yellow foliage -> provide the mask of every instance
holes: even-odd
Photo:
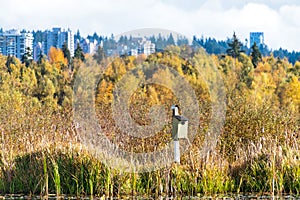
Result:
[[[298,77],[294,76],[293,76],[290,83],[287,85],[286,92],[286,96],[287,100],[290,100],[293,104],[294,110],[296,107],[300,108],[300,82]]]
[[[149,91],[150,101],[154,103],[154,104],[158,104],[159,102],[158,96],[157,92],[156,92],[154,87],[150,86],[149,85],[149,89],[148,93]]]
[[[126,69],[129,70],[130,70],[136,67],[134,62],[135,62],[136,57],[134,56],[129,56],[127,57],[125,63],[126,61]]]
[[[64,58],[64,55],[61,49],[58,49],[54,47],[51,47],[49,51],[49,55],[48,53],[49,59],[51,64],[56,65],[54,66],[58,69],[60,69],[63,67],[61,66],[66,66],[67,64],[68,63],[66,58]]]
[[[125,64],[121,58],[115,58],[110,64],[105,72],[105,75],[111,78],[114,82],[119,80],[126,72],[127,71],[126,68]]]
[[[257,71],[262,72],[271,72],[272,68],[272,67],[269,63],[265,62],[266,63],[259,63],[257,67]]]
[[[275,94],[274,94],[276,87],[276,85],[271,74],[269,73],[263,73],[259,74],[254,77],[252,95],[252,101],[256,103],[258,105],[263,103],[264,102],[269,101],[273,101],[274,99]]]
[[[162,58],[162,56],[163,56],[161,52],[158,52],[157,55],[158,58]]]
[[[106,104],[110,103],[113,99],[113,94],[112,94],[114,86],[113,85],[111,82],[107,82],[106,80],[102,80],[98,87],[98,89],[96,101],[98,103],[102,103]]]

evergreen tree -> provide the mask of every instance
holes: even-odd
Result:
[[[74,41],[78,41],[77,40],[81,41],[81,37],[80,32],[78,29],[77,32],[74,36]]]
[[[171,32],[167,40],[167,45],[175,45],[175,41]]]
[[[222,54],[226,52],[226,48],[220,44],[222,42],[217,42],[216,39],[209,38],[207,39],[206,40],[206,41],[204,45],[205,50],[206,48],[207,53],[212,54]]]
[[[41,51],[38,56],[38,61],[37,62],[38,64],[42,64],[43,62],[47,60],[46,54],[45,56]]]
[[[260,53],[261,51],[262,56],[269,56],[270,54],[270,52],[267,46],[268,45],[262,44],[260,44],[259,47]]]
[[[241,50],[242,44],[238,39],[235,33],[236,32],[234,32],[232,40],[228,44],[229,47],[226,52],[227,52],[227,55],[232,56],[234,58],[239,58],[241,52],[244,52]]]
[[[94,31],[93,37],[94,41],[99,41],[99,37],[97,33],[95,32]]]
[[[251,48],[251,57],[252,63],[254,67],[255,68],[256,68],[258,63],[262,60],[262,56],[256,43],[255,41],[253,45]]]
[[[124,44],[125,43],[125,39],[123,35],[119,38],[118,43],[120,44]]]
[[[28,47],[27,46],[26,51],[23,55],[21,59],[21,62],[25,64],[26,68],[27,67],[31,64],[32,60],[32,56],[30,47]]]
[[[62,50],[65,58],[67,59],[69,65],[71,60],[71,55],[66,42],[65,41],[62,47]]]
[[[154,35],[152,35],[149,39],[151,42],[152,43],[156,44],[156,39]]]
[[[160,52],[164,50],[163,49],[165,48],[164,40],[162,36],[160,35],[162,34],[159,34],[157,39],[156,42],[156,51]]]
[[[79,43],[78,42],[77,47],[74,54],[74,58],[77,58],[81,60],[82,61],[86,60],[85,59],[85,56],[81,47]]]
[[[179,46],[188,45],[189,43],[188,39],[185,37],[178,37],[177,41],[177,45]]]
[[[199,42],[196,36],[194,34],[192,42],[192,46],[194,49],[198,49],[200,46]]]
[[[110,38],[107,38],[107,36],[104,40],[103,44],[103,48],[107,50],[110,49],[116,49],[117,47],[117,43],[114,38],[113,33]]]

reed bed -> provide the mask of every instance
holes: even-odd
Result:
[[[246,193],[256,193],[276,195],[290,193],[299,195],[300,181],[300,158],[297,137],[292,137],[282,142],[275,136],[267,134],[254,142],[235,144],[238,151],[233,153],[225,151],[224,147],[227,137],[221,136],[216,149],[204,158],[199,158],[197,150],[193,150],[183,155],[181,164],[174,163],[170,166],[159,170],[141,173],[127,173],[111,168],[91,154],[86,148],[76,141],[76,129],[63,130],[61,137],[47,137],[47,130],[51,132],[48,125],[45,132],[45,145],[41,146],[36,145],[36,149],[30,148],[32,144],[17,152],[8,148],[2,149],[1,158],[0,191],[4,194],[20,194],[43,195],[55,194],[59,196],[63,194],[81,196],[120,197],[124,195],[141,196],[167,196],[190,195],[190,196],[235,193],[241,194]],[[67,136],[67,139],[68,143],[64,142]]]

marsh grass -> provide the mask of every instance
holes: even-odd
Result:
[[[45,196],[48,196],[49,192],[48,184],[49,180],[47,179],[49,179],[48,175],[47,162],[46,157],[43,152],[42,156],[43,154],[43,165],[44,181],[44,185],[42,191],[44,190],[45,192],[44,191]]]
[[[18,156],[14,159],[14,166],[11,172],[11,177],[2,175],[9,174],[2,170],[0,189],[4,193],[24,193],[45,195],[54,193],[58,196],[61,194],[70,194],[78,196],[86,195],[111,197],[115,196],[130,195],[134,196],[139,195],[148,195],[157,197],[161,195],[193,195],[202,194],[209,195],[229,193],[233,192],[242,193],[254,192],[275,194],[290,193],[299,194],[300,180],[300,173],[299,156],[296,149],[287,149],[282,150],[281,146],[275,147],[272,143],[272,148],[267,151],[267,147],[252,157],[241,163],[230,163],[223,159],[223,157],[217,154],[209,156],[208,160],[203,161],[199,160],[193,168],[189,165],[182,163],[181,165],[175,164],[169,168],[156,171],[139,174],[135,172],[129,173],[122,173],[106,166],[87,152],[83,151],[77,152],[73,149],[68,149],[63,151],[55,149]],[[263,149],[265,144],[261,144]]]
[[[52,129],[44,127],[45,132],[43,136],[44,146],[35,145],[33,150],[16,153],[7,146],[1,152],[1,164],[0,189],[1,193],[18,193],[47,196],[51,194],[61,195],[66,194],[79,196],[120,197],[124,195],[151,197],[189,195],[193,196],[204,195],[208,196],[217,194],[234,193],[266,193],[276,195],[287,193],[300,194],[300,153],[296,130],[296,125],[285,128],[283,133],[286,140],[279,134],[274,137],[272,129],[266,128],[265,133],[256,139],[247,141],[235,140],[235,137],[229,138],[222,134],[215,150],[204,158],[199,156],[199,148],[194,147],[200,144],[198,140],[194,140],[191,150],[182,155],[182,161],[180,165],[175,163],[168,167],[159,170],[142,173],[135,172],[127,173],[111,168],[95,157],[76,140],[76,133],[67,129],[69,136],[65,133],[64,139],[53,138],[46,134],[47,130],[52,134]],[[228,139],[236,150],[234,154],[228,153],[228,149],[224,149]],[[63,141],[68,137],[68,143]],[[270,127],[266,122],[265,127]],[[294,133],[293,137],[287,136]],[[271,131],[270,135],[266,130]]]
[[[56,196],[59,197],[61,193],[60,175],[59,170],[59,166],[57,162],[53,160],[51,160],[53,169],[52,168],[53,174],[53,181],[55,186]]]

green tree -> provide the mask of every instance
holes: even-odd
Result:
[[[67,59],[69,65],[71,60],[71,55],[66,42],[65,41],[62,47],[62,50],[65,58]]]
[[[186,37],[180,36],[177,38],[177,45],[179,46],[188,45],[189,43],[188,39]]]
[[[171,32],[167,40],[167,45],[175,45],[175,41]]]
[[[94,40],[98,41],[99,39],[99,37],[97,33],[95,31],[93,35]],[[112,36],[113,38],[113,35]]]
[[[41,51],[38,56],[38,61],[37,62],[38,64],[42,64],[44,60],[45,62],[47,60],[47,56],[45,55],[44,55]]]
[[[238,39],[235,33],[236,32],[234,32],[232,40],[228,44],[229,47],[226,52],[227,52],[228,55],[233,57],[234,58],[238,58],[240,57],[240,53],[244,51],[241,50],[242,44]]]
[[[85,60],[85,56],[83,51],[79,43],[78,42],[77,47],[74,54],[74,58],[81,59],[79,60],[83,61]]]
[[[163,37],[162,38],[161,34],[159,34],[157,39],[156,42],[156,48],[158,51],[162,51],[165,47],[165,41]]]
[[[251,57],[252,63],[254,67],[255,68],[256,68],[258,63],[262,60],[262,56],[256,43],[255,41],[253,45],[251,48],[252,52],[251,50]]]
[[[80,41],[81,39],[81,35],[79,30],[77,30],[77,32],[74,36],[74,41],[78,41],[76,40]]]
[[[26,50],[21,59],[21,62],[25,64],[26,68],[27,67],[32,63],[32,56],[30,47],[27,47]]]

